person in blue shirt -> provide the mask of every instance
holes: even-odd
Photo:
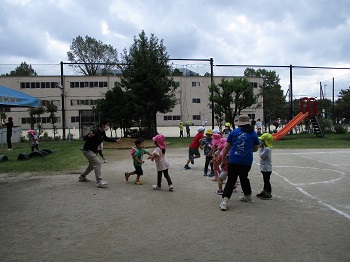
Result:
[[[249,116],[245,115],[240,115],[236,124],[239,127],[231,131],[227,139],[223,153],[225,156],[230,149],[228,172],[228,180],[222,196],[223,200],[220,205],[221,211],[226,211],[228,202],[231,196],[238,177],[239,177],[244,196],[239,197],[242,202],[252,202],[251,189],[250,182],[248,178],[248,174],[251,168],[253,160],[253,152],[257,151],[260,143],[257,134],[251,124]],[[224,161],[220,164],[223,165]]]

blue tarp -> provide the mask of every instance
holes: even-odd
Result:
[[[36,107],[40,106],[40,100],[37,98],[21,92],[5,87],[0,85],[0,105],[3,105],[11,107]]]

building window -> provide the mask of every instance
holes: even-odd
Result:
[[[201,103],[200,98],[192,98],[192,103]]]
[[[79,105],[80,104],[80,100],[74,99],[72,99],[71,102],[71,106]]]
[[[164,119],[164,121],[172,120],[172,116],[166,116],[165,114]]]
[[[199,115],[193,115],[193,120],[201,120],[201,116]]]
[[[179,115],[174,115],[173,118],[173,120],[181,120],[181,116]]]
[[[258,83],[256,82],[252,82],[250,83],[253,88],[257,88],[258,87]]]
[[[192,87],[199,87],[200,86],[200,82],[192,82]]]
[[[80,116],[72,116],[71,119],[71,123],[79,123],[80,122],[79,117]]]
[[[173,81],[172,83],[172,87],[175,87],[176,88],[180,86],[180,82],[176,81]]]

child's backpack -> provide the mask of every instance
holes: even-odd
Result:
[[[130,153],[132,158],[136,157],[135,156],[136,150],[133,146]]]

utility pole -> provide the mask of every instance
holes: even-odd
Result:
[[[211,75],[211,82],[212,86],[214,84],[213,71],[213,58],[210,58]],[[214,104],[213,99],[211,104],[212,108],[212,129],[214,129],[214,120],[215,119],[214,112]],[[213,88],[211,90],[211,95],[213,98],[214,93]]]
[[[60,87],[61,91],[61,101],[62,119],[62,133],[63,131],[62,139],[64,140],[66,139],[65,124],[65,91],[64,86],[63,69],[63,62],[62,60],[60,64],[61,66],[61,83]]]
[[[290,122],[293,118],[293,98],[292,83],[293,82],[292,79],[292,68],[293,68],[291,64],[290,67],[290,90],[289,88],[290,92],[289,91],[290,99]],[[293,128],[290,133],[293,134]]]

